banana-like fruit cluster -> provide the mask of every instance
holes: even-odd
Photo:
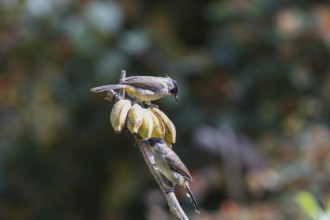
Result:
[[[125,126],[131,133],[135,134],[139,134],[140,137],[145,138],[158,137],[163,138],[170,148],[176,141],[176,130],[174,125],[164,112],[159,109],[154,107],[144,108],[136,103],[132,105],[131,101],[126,99],[122,99],[115,103],[110,115],[110,121],[112,126],[117,134],[121,132]]]
[[[124,127],[126,123],[128,113],[131,107],[131,101],[126,99],[122,99],[115,103],[112,109],[110,116],[110,122],[113,128],[118,135],[122,130]]]

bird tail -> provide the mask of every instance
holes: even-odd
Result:
[[[199,214],[200,212],[199,207],[195,198],[189,187],[188,182],[184,187],[187,197],[189,197],[195,208],[195,211]]]
[[[131,88],[131,86],[122,84],[115,84],[111,85],[105,85],[96,87],[89,89],[93,92],[102,92],[112,90],[120,89],[124,89]]]

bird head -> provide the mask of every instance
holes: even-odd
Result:
[[[170,83],[169,83],[168,87],[170,95],[172,95],[175,99],[177,103],[178,101],[178,86],[176,81],[167,76],[167,79],[168,77]]]
[[[163,138],[153,137],[151,138],[150,138],[146,140],[151,147],[153,147],[157,144],[164,144],[164,140]]]

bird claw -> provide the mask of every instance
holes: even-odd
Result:
[[[170,193],[175,191],[175,187],[173,186],[171,187],[169,187],[165,189],[165,191],[166,193]]]
[[[137,104],[143,107],[144,107],[144,103],[136,99],[133,99],[131,100],[132,104]]]
[[[155,104],[150,103],[150,107],[149,105],[150,108],[155,108],[159,109],[159,106]]]

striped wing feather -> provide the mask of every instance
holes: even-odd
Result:
[[[165,159],[168,161],[169,167],[170,169],[175,171],[179,173],[183,176],[188,180],[192,181],[192,178],[190,174],[188,169],[187,168],[182,162],[179,157],[175,154],[172,154],[171,157],[168,157],[168,155]]]
[[[119,83],[124,84],[125,84],[140,88],[147,89],[152,91],[156,93],[158,93],[164,89],[166,89],[166,85],[163,84],[161,79],[160,78],[162,77],[144,76],[132,76],[126,78]]]

